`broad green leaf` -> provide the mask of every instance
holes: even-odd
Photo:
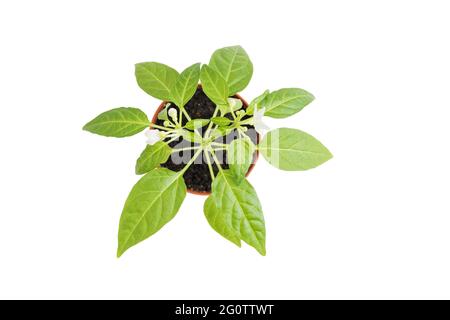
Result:
[[[231,215],[225,217],[222,213],[220,209],[216,206],[216,202],[213,196],[211,194],[206,200],[204,204],[204,213],[210,225],[213,229],[224,237],[228,240],[235,244],[239,247],[241,247],[241,241],[239,232],[235,230],[232,226]]]
[[[266,97],[270,92],[269,90],[266,90],[264,93],[257,97],[252,100],[246,110],[246,114],[250,115],[254,115],[253,114],[254,109],[258,107],[258,106]]]
[[[159,230],[176,215],[186,195],[186,186],[181,172],[174,172],[164,168],[157,168],[144,175],[136,184],[132,189],[125,203],[119,226],[117,254],[119,258],[126,250],[149,237]]]
[[[227,154],[227,158],[230,169],[234,176],[237,183],[239,185],[244,178],[252,162],[253,158],[254,149],[254,145],[250,143],[247,139],[237,139],[232,141],[229,145]]]
[[[121,107],[104,112],[86,124],[82,129],[90,132],[109,137],[126,137],[131,136],[140,132],[149,126],[150,122],[144,112],[136,108],[129,108]]]
[[[210,120],[211,119],[194,119],[189,121],[188,121],[185,126],[186,129],[193,130],[201,128],[209,124]]]
[[[215,124],[219,126],[228,126],[232,121],[229,119],[225,117],[215,117],[210,120]]]
[[[259,145],[259,149],[267,161],[274,166],[280,169],[288,171],[296,171],[307,170],[316,167],[332,158],[332,155],[328,149],[312,136],[302,131],[296,129],[280,128],[267,133]]]
[[[216,50],[210,59],[209,66],[219,73],[227,83],[229,90],[229,94],[230,96],[245,89],[251,79],[253,72],[253,65],[244,49],[239,46],[232,46]]]
[[[225,81],[221,75],[207,65],[203,65],[201,71],[200,78],[202,85],[203,90],[208,97],[217,105],[228,105],[228,101],[227,99],[229,95],[228,91],[228,87]]]
[[[172,150],[164,141],[160,141],[152,145],[147,145],[146,147],[137,160],[135,168],[135,171],[138,175],[147,173],[157,167],[162,163],[166,162],[171,154]]]
[[[180,108],[184,107],[186,103],[190,100],[196,91],[198,84],[200,76],[200,62],[189,67],[182,72],[179,76],[176,82],[171,91],[172,101]]]
[[[314,100],[314,96],[308,92],[302,89],[296,88],[286,88],[275,91],[271,93],[264,99],[262,101],[258,107],[258,109],[265,108],[265,115],[274,118],[285,118],[294,114],[300,111],[307,105]]]
[[[262,255],[266,255],[265,244],[265,225],[261,205],[254,189],[249,182],[245,179],[239,184],[237,184],[232,174],[227,169],[217,176],[212,185],[212,193],[207,200],[204,207],[204,212],[207,219],[212,228],[227,239],[240,246],[239,238],[254,248]]]
[[[175,84],[177,80],[179,75],[177,71],[170,67],[166,65],[160,63],[154,62],[145,62],[143,63],[139,63],[135,65],[135,74],[137,82],[140,88],[150,95],[158,99],[165,100],[170,100],[171,96],[170,94],[172,88]]]

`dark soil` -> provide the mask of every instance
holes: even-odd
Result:
[[[201,153],[194,163],[187,170],[183,175],[187,188],[199,192],[211,192],[211,178],[208,166],[203,153]],[[215,109],[215,105],[206,95],[200,87],[186,105],[185,109],[192,119],[208,119],[212,117]],[[193,157],[195,150],[181,151],[177,154],[183,159],[182,163],[176,163],[173,156],[166,162],[160,165],[174,171],[180,171],[185,167],[185,163]],[[196,145],[195,144],[180,138],[170,143],[171,148],[183,148]],[[228,165],[226,159],[226,151],[220,151],[215,154],[222,163],[222,168],[228,169]],[[229,143],[237,137],[237,132],[234,131],[221,141],[223,143]],[[257,136],[254,130],[248,130],[249,137],[256,143]],[[213,163],[212,167],[215,175],[217,175],[218,171],[217,165]],[[175,108],[180,112],[178,108],[175,104],[171,103],[171,108]],[[163,121],[159,120],[157,122],[158,125],[163,125]],[[183,125],[188,121],[183,116]],[[203,135],[206,129],[205,126],[201,131]],[[224,115],[231,119],[232,114]],[[248,126],[249,129],[254,129],[253,126]]]

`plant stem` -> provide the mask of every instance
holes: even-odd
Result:
[[[205,138],[209,138],[209,134],[213,125],[213,123],[211,120],[208,126],[204,136]],[[216,104],[216,107],[214,111],[213,115],[211,119],[217,116],[217,114],[219,110],[218,106]]]
[[[240,136],[241,137],[246,140],[252,145],[256,147],[255,143],[252,140],[241,128],[238,128],[238,132]]]
[[[202,149],[199,149],[190,160],[186,165],[180,172],[181,175],[185,173],[188,168],[189,168],[199,155],[202,151]]]
[[[168,128],[161,126],[151,123],[150,126],[150,128],[154,128],[167,131],[171,131],[174,129]]]
[[[190,121],[191,121],[191,119],[189,115],[185,109],[184,107],[180,107],[179,109],[180,109],[183,114],[184,112],[184,116],[185,115],[187,120]],[[180,123],[181,125],[181,122]]]
[[[218,147],[213,149],[213,150],[217,151],[226,150],[229,148],[225,147]]]
[[[211,162],[210,156],[209,155],[209,151],[207,150],[205,150],[205,155],[208,166],[212,181],[214,181],[215,177]]]
[[[181,110],[180,115],[180,117],[179,126],[182,127],[182,114],[184,114],[187,120],[187,121],[191,121],[192,120],[191,118],[187,112],[184,107],[180,107],[179,109]],[[198,135],[198,136],[202,137],[202,136],[198,130],[199,129],[194,129],[194,133],[195,131]]]
[[[231,111],[230,113],[231,113],[234,120],[236,120],[237,116],[236,118],[235,111]]]
[[[167,120],[168,122],[167,128],[168,127],[175,129],[176,128],[175,124],[173,124],[171,120]]]
[[[238,122],[239,125],[253,125],[254,119],[253,117],[246,119]]]
[[[227,148],[228,146],[229,145],[217,142],[211,142],[211,145],[216,146],[224,147]]]
[[[174,141],[178,139],[179,139],[178,135],[177,137],[175,137],[166,142],[166,144],[169,144]]]
[[[183,116],[183,112],[180,112],[179,122],[181,126],[182,124]]]
[[[215,163],[216,163],[216,164],[218,168],[221,173],[223,172],[223,169],[220,163],[220,162],[215,154],[214,149],[213,151],[210,147],[210,151]]]
[[[199,146],[192,146],[194,147],[190,147],[182,148],[172,149],[172,153],[175,152],[179,152],[191,150],[195,150],[201,147]]]

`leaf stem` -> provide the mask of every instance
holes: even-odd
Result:
[[[150,126],[150,128],[154,128],[167,131],[171,131],[173,130],[172,128],[168,128],[161,126],[151,123]]]
[[[188,122],[189,121],[193,120],[191,118],[185,109],[183,105],[183,107],[179,107],[180,111],[181,109],[180,115],[180,119],[179,126],[182,127],[182,114],[184,114]],[[194,129],[194,131],[198,136],[202,137],[202,136],[198,130],[199,129]]]
[[[204,136],[206,137],[204,138],[209,138],[209,134],[213,125],[213,122],[211,121],[208,126]],[[214,111],[213,116],[212,115],[211,119],[217,116],[217,112],[218,114],[219,108],[217,104],[216,107]]]
[[[190,160],[186,165],[180,172],[181,175],[185,173],[188,168],[189,168],[199,155],[202,151],[202,149],[199,149]]]
[[[210,156],[209,155],[209,151],[207,150],[205,150],[205,155],[208,166],[212,181],[214,181],[215,177],[211,162]]]
[[[238,122],[239,125],[253,125],[254,119],[255,118],[251,117],[249,118]]]
[[[187,112],[184,107],[179,107],[179,108],[181,111],[186,117],[188,121],[191,121],[191,118]],[[181,125],[181,122],[180,123]]]
[[[193,147],[180,148],[176,148],[172,149],[172,153],[175,152],[179,152],[191,150],[195,150],[201,147],[199,146],[191,146]]]
[[[180,125],[182,125],[183,115],[184,114],[181,110],[179,120]]]
[[[166,129],[168,127],[175,129],[176,127],[174,123],[173,124],[171,120],[166,120],[168,121]]]
[[[220,162],[215,154],[214,150],[210,148],[211,154],[220,172],[223,173],[223,169],[220,163]]]
[[[228,150],[228,148],[226,147],[216,147],[218,148],[214,148],[213,150],[218,151],[224,150]]]
[[[229,145],[217,142],[211,142],[211,145],[216,146],[225,147],[227,148],[228,146]]]
[[[230,114],[231,113],[234,120],[238,119],[237,118],[235,114],[235,110],[234,112],[230,107],[230,112],[231,110]]]

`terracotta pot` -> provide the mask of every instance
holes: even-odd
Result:
[[[159,106],[154,115],[152,119],[152,123],[156,125],[158,115],[163,109],[168,102],[169,101],[163,101]],[[246,177],[250,174],[254,167],[259,157],[259,153],[258,150],[256,150],[253,157],[253,161],[249,168],[248,172],[246,173]],[[209,195],[210,193],[211,192],[203,191],[195,191],[191,189],[188,188],[187,191],[189,193],[199,195]],[[248,104],[240,95],[236,94],[233,97],[241,100],[244,108],[248,108]],[[258,133],[257,140],[259,142],[260,137]],[[201,88],[201,85],[199,85],[199,88]]]

